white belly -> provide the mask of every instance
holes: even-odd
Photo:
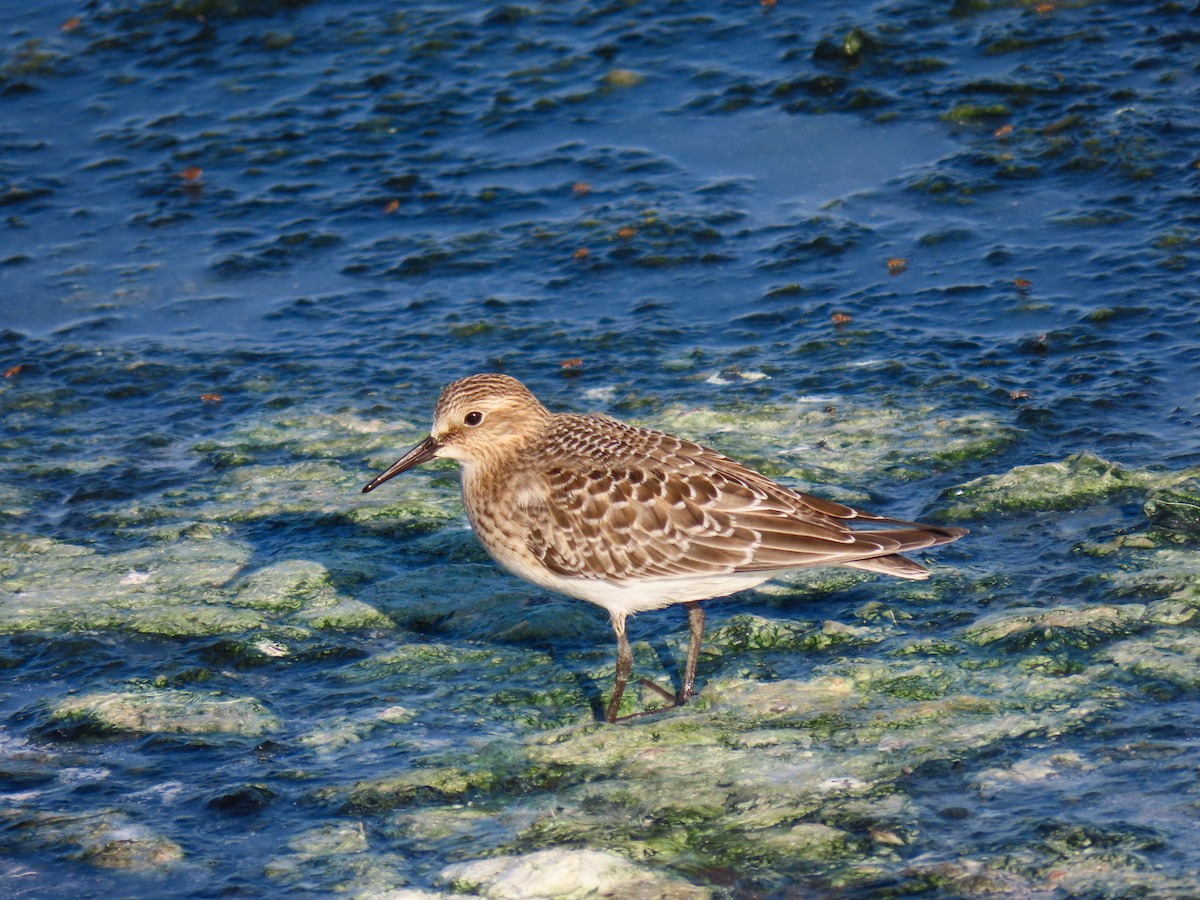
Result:
[[[534,573],[505,565],[513,574],[560,593],[597,604],[612,613],[631,614],[663,608],[674,604],[725,596],[754,587],[770,579],[770,574],[750,573],[693,577],[659,578],[622,582],[562,577],[544,570]]]

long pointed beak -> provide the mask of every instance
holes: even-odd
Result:
[[[437,452],[441,447],[440,443],[431,436],[414,447],[382,473],[362,488],[362,493],[368,493],[389,479],[436,457]]]

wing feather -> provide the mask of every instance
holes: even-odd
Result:
[[[529,536],[528,547],[548,569],[563,576],[625,581],[635,579],[759,572],[817,565],[849,565],[908,578],[924,577],[925,569],[897,555],[957,540],[966,530],[925,525],[881,516],[788,489],[710,449],[660,433],[594,417],[560,415],[526,469],[519,514]]]

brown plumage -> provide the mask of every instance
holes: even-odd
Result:
[[[681,693],[668,698],[676,705],[691,697],[704,617],[698,602],[752,587],[787,569],[838,564],[913,580],[929,577],[926,569],[900,555],[953,541],[967,533],[965,529],[925,525],[876,515],[786,488],[712,450],[669,435],[594,416],[550,413],[519,381],[504,375],[476,375],[447,385],[438,401],[431,435],[363,489],[367,493],[391,477],[434,457],[454,458],[461,464],[464,501],[470,521],[485,548],[503,567],[534,583],[608,608],[618,640],[617,682],[605,717],[613,722],[633,662],[624,628],[627,615],[683,602],[688,608],[691,638]]]

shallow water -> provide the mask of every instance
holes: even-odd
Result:
[[[1195,15],[1171,4],[538,4],[534,5],[193,2],[0,4],[0,410],[1,590],[0,869],[18,894],[209,894],[453,889],[448,864],[559,847],[604,849],[718,896],[1024,893],[1049,896],[1186,895],[1196,879],[1197,559],[1180,530],[1148,531],[1144,500],[1200,466]],[[423,434],[440,385],[476,370],[516,374],[553,408],[602,412],[698,438],[798,486],[905,517],[955,518],[973,533],[935,556],[936,579],[917,586],[825,573],[709,605],[712,637],[697,708],[614,732],[590,724],[611,673],[611,631],[599,610],[535,592],[494,569],[464,527],[452,468],[430,466],[363,498],[357,488]],[[665,680],[678,669],[683,624],[668,610],[636,619],[638,670]],[[1022,470],[1087,454],[1061,469]]]

